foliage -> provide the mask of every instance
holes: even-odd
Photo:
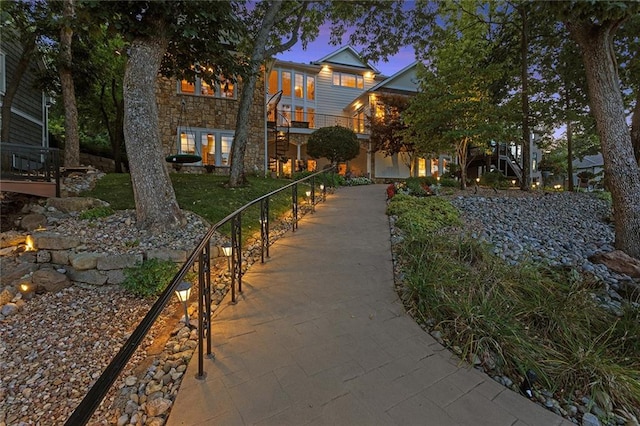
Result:
[[[402,119],[402,115],[409,105],[409,97],[400,95],[378,95],[376,98],[376,103],[372,110],[371,114],[367,116],[368,125],[370,132],[371,149],[375,152],[382,152],[387,156],[391,156],[400,152],[414,152],[413,143],[410,141],[407,143],[402,135],[407,127]]]
[[[346,179],[344,185],[347,186],[351,186],[368,185],[373,183],[373,182],[370,178],[364,177],[353,177],[355,178]]]
[[[448,2],[438,3],[440,16],[446,25],[436,27],[437,39],[428,53],[430,66],[419,72],[420,91],[412,100],[404,117],[411,130],[405,133],[405,137],[413,141],[419,152],[438,154],[443,152],[455,151],[461,168],[461,186],[465,188],[467,152],[469,145],[481,146],[493,139],[499,139],[504,129],[501,123],[499,111],[491,92],[495,77],[500,74],[500,64],[492,64],[488,59],[494,45],[488,36],[491,27],[460,10],[450,9]]]
[[[640,309],[625,304],[623,316],[618,318],[604,311],[596,304],[593,294],[599,286],[594,278],[566,269],[556,269],[523,261],[515,268],[492,254],[492,248],[469,236],[445,234],[446,226],[428,228],[416,225],[420,218],[432,214],[414,215],[415,203],[443,200],[439,197],[411,200],[408,196],[398,195],[390,203],[388,213],[398,215],[397,223],[407,236],[397,247],[405,278],[401,297],[417,320],[440,331],[446,344],[458,352],[467,361],[479,360],[490,373],[522,378],[527,370],[532,369],[538,375],[541,385],[555,393],[558,399],[574,400],[586,396],[610,395],[613,408],[624,409],[639,415],[640,399],[640,365],[637,354],[640,349],[640,340],[631,336],[640,336]]]
[[[326,158],[333,164],[340,162],[345,162],[354,158],[359,154],[360,146],[356,134],[348,128],[336,125],[336,126],[320,128],[312,133],[309,138],[307,145],[307,153],[313,158]]]
[[[111,207],[107,206],[97,207],[85,211],[79,214],[79,218],[85,220],[94,220],[100,218],[107,217],[111,215],[115,212]]]
[[[493,172],[486,173],[481,176],[480,181],[481,184],[492,188],[496,188],[505,189],[509,188],[510,184],[510,180],[499,171],[491,171]]]
[[[140,265],[136,267],[128,268],[124,270],[125,279],[122,285],[126,290],[141,298],[157,296],[166,288],[178,271],[178,266],[171,261],[163,261],[156,259],[148,259]]]
[[[453,226],[461,224],[458,211],[452,206],[450,202],[440,197],[434,197],[420,198],[399,193],[392,198],[387,208],[387,214],[398,216],[396,223],[397,226],[407,232],[413,238],[423,238],[429,233],[446,226]]]

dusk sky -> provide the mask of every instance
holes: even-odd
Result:
[[[306,51],[302,49],[300,42],[290,50],[286,52],[276,55],[277,59],[287,61],[303,63],[308,63],[315,61],[348,44],[348,38],[344,36],[342,45],[336,46],[329,44],[329,33],[321,28],[320,34],[316,40],[308,45]],[[387,62],[371,63],[383,74],[389,77],[415,61],[415,57],[413,47],[409,46],[402,49]],[[356,51],[360,51],[359,46],[353,46]]]

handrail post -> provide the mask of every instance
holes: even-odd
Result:
[[[237,283],[237,289],[238,293],[242,293],[242,250],[241,243],[242,245],[241,236],[241,212],[233,216],[231,223],[232,251],[231,267],[232,281],[232,303],[236,303],[236,281]]]
[[[261,263],[264,263],[265,255],[265,250],[269,258],[269,197],[266,198],[261,200],[260,205],[260,214],[261,236]]]
[[[316,204],[315,197],[315,176],[312,176],[311,181],[311,197],[312,213],[315,212],[315,202]]]
[[[293,214],[292,221],[292,233],[293,231],[294,233],[297,228],[298,223],[298,186],[296,182],[292,187],[292,216]]]

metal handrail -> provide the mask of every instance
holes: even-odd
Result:
[[[60,197],[60,156],[58,148],[49,148],[45,147],[11,143],[0,143],[0,159],[2,174],[2,178],[10,180],[18,180],[41,181],[48,182],[55,181],[56,187],[56,197]]]
[[[231,279],[232,303],[236,303],[236,285],[240,294],[242,290],[242,258],[241,235],[241,214],[256,203],[262,203],[260,208],[262,262],[264,263],[265,247],[268,258],[268,237],[269,233],[268,206],[270,197],[291,188],[292,192],[293,232],[298,228],[297,185],[305,181],[311,181],[312,193],[311,201],[315,203],[315,190],[316,176],[334,171],[335,165],[291,183],[251,201],[228,215],[210,228],[169,284],[100,376],[94,383],[80,403],[65,423],[66,426],[86,425],[125,366],[173,295],[174,291],[183,280],[192,266],[198,261],[199,268],[198,279],[199,290],[198,313],[198,378],[205,378],[203,362],[205,336],[207,355],[211,355],[211,340],[210,329],[211,319],[210,240],[219,228],[230,221],[231,225],[232,254],[231,259]],[[324,186],[322,200],[326,197],[326,186]]]

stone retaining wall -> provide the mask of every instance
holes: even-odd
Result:
[[[15,276],[3,276],[3,285],[19,285],[14,281],[18,280],[33,285],[35,291],[56,291],[73,283],[81,285],[95,286],[118,285],[125,281],[124,269],[139,265],[145,260],[151,259],[168,260],[180,264],[185,263],[190,252],[186,250],[153,248],[140,253],[121,254],[88,252],[82,251],[82,242],[78,238],[47,232],[34,232],[32,236],[35,251],[26,251],[19,254],[19,261],[23,266]],[[2,250],[8,252],[12,250],[22,250],[26,243],[26,236],[18,236],[10,245],[4,242]],[[212,260],[221,256],[220,250],[216,247],[212,247],[211,254]],[[45,274],[34,274],[41,270],[49,271]],[[52,288],[51,282],[55,283]]]

